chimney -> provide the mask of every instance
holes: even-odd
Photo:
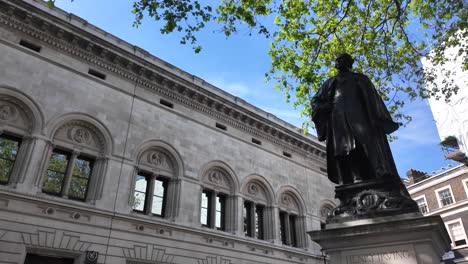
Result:
[[[430,177],[427,173],[413,169],[409,169],[406,174],[408,178],[408,181],[409,185],[414,184],[423,180]]]

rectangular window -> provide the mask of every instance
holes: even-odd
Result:
[[[39,46],[33,43],[22,39],[19,43],[20,45],[25,47],[36,52],[40,52],[41,50],[41,46]]]
[[[256,238],[259,239],[264,239],[264,216],[263,218],[264,207],[261,205],[256,205],[255,212],[255,226]]]
[[[289,215],[289,223],[290,227],[289,228],[291,241],[290,245],[294,247],[296,247],[298,246],[297,242],[296,227],[296,223],[297,217],[294,215]]]
[[[106,75],[104,73],[91,69],[88,70],[88,74],[89,74],[96,77],[101,79],[104,80],[106,79]]]
[[[252,225],[251,227],[252,219],[252,204],[251,202],[245,201],[244,204],[243,214],[244,218],[244,235],[249,237],[253,237],[252,232]]]
[[[2,135],[0,138],[0,184],[8,184],[11,174],[21,142],[19,138]]]
[[[281,211],[279,215],[280,219],[280,234],[281,240],[283,244],[283,245],[287,245],[286,227],[286,220],[287,214],[285,212]]]
[[[211,206],[212,192],[207,190],[203,190],[202,194],[201,203],[201,216],[200,221],[203,226],[211,227],[211,221],[210,212]]]
[[[438,192],[440,201],[440,203],[442,206],[446,206],[451,204],[454,203],[450,189],[445,189]]]
[[[133,210],[140,212],[145,212],[146,196],[147,191],[148,193],[148,181],[147,176],[142,175],[138,174],[136,177],[135,185],[134,196]]]
[[[154,180],[154,184],[153,197],[151,210],[152,214],[164,217],[165,202],[166,199],[165,199],[167,191],[167,179],[158,178]]]
[[[421,213],[424,214],[428,212],[427,204],[426,203],[424,199],[425,198],[422,198],[415,200],[418,206]]]
[[[66,174],[69,163],[70,156],[69,153],[64,152],[59,150],[54,150],[49,161],[49,165],[46,173],[45,178],[42,189],[43,192],[56,195],[62,195],[63,187]]]
[[[79,200],[85,200],[88,188],[89,180],[92,172],[93,164],[93,160],[89,158],[81,156],[78,156],[75,160],[73,170],[71,177],[69,191],[68,189],[68,194],[69,198]]]
[[[226,199],[225,195],[221,194],[218,194],[216,198],[216,203],[215,222],[215,227],[219,230],[225,230],[225,209]]]
[[[449,224],[448,225],[449,232],[452,239],[453,243],[455,247],[465,245],[467,244],[466,235],[460,221],[458,222],[457,222]]]

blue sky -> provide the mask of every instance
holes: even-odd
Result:
[[[132,27],[134,17],[131,13],[132,1],[124,0],[76,0],[72,3],[68,0],[57,0],[56,5],[66,11],[81,17],[96,26],[134,45],[141,47],[156,56],[232,94],[237,96],[258,107],[296,126],[300,127],[304,118],[291,105],[286,103],[282,92],[273,89],[274,83],[265,83],[264,73],[269,71],[270,59],[267,53],[269,45],[269,40],[254,35],[249,37],[246,32],[241,32],[227,39],[221,34],[213,30],[205,30],[198,37],[199,42],[203,47],[203,52],[195,55],[190,45],[180,45],[178,34],[161,35],[155,22],[147,19],[137,28]],[[400,138],[391,144],[395,160],[400,176],[406,176],[406,171],[412,168],[428,172],[436,171],[452,162],[445,160],[438,144],[440,141],[430,108],[425,101],[419,100],[406,105],[405,112],[413,117],[413,121],[406,127],[399,129],[395,134]]]

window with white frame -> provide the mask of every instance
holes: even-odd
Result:
[[[45,169],[42,173],[40,184],[41,189],[43,193],[68,199],[80,201],[94,201],[100,197],[102,191],[104,174],[107,161],[104,157],[107,150],[107,143],[101,131],[92,124],[81,120],[72,120],[64,123],[55,130],[53,138],[47,149],[47,153],[44,157]]]
[[[142,151],[138,158],[138,163],[135,169],[133,185],[132,210],[137,213],[150,216],[155,216],[163,218],[169,218],[175,216],[176,210],[176,200],[171,198],[176,194],[178,186],[177,175],[177,169],[178,165],[173,156],[170,152],[163,148],[158,146],[150,146]]]
[[[468,243],[467,238],[463,224],[463,222],[460,218],[449,222],[445,222],[452,241],[452,245],[454,248],[467,245]]]
[[[418,206],[421,213],[424,214],[428,212],[429,210],[427,205],[427,201],[426,200],[425,195],[417,197],[414,199]]]
[[[463,185],[465,190],[466,198],[467,200],[468,198],[468,178],[464,179],[463,178],[462,183]]]
[[[440,188],[435,191],[437,196],[439,205],[440,207],[444,207],[454,203],[455,202],[452,191],[450,185],[449,185],[442,188]]]

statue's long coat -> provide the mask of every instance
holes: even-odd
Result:
[[[315,95],[311,101],[312,119],[315,124],[319,141],[327,140],[327,162],[328,176],[331,181],[337,183],[342,182],[337,162],[335,157],[349,155],[357,146],[361,146],[370,164],[371,175],[364,176],[367,178],[398,177],[396,169],[386,135],[398,129],[398,124],[394,122],[372,83],[367,76],[358,73],[348,72],[341,72],[336,76],[327,80]]]

